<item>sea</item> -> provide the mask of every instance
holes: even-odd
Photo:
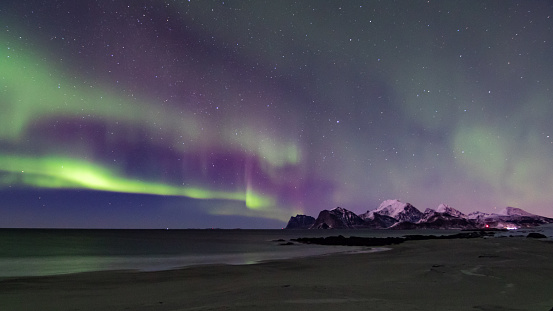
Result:
[[[221,264],[238,265],[259,263],[265,261],[301,257],[318,256],[343,252],[362,252],[383,250],[358,247],[310,245],[296,243],[285,245],[292,239],[302,237],[323,237],[332,235],[379,236],[401,235],[402,233],[378,230],[285,230],[206,229],[163,230],[64,229],[0,229],[0,278],[28,276],[40,276],[97,271],[110,270],[128,270],[151,271],[166,270],[199,265]]]
[[[288,245],[291,239],[303,237],[324,237],[337,235],[367,237],[398,237],[410,234],[438,235],[459,233],[455,230],[315,230],[285,230],[204,229],[165,230],[63,229],[0,229],[0,278],[31,276],[40,276],[110,270],[125,270],[154,271],[175,269],[192,266],[219,264],[239,265],[252,264],[266,261],[299,257],[320,256],[337,253],[352,253],[382,251],[388,248],[376,248],[341,246],[328,246],[294,243]]]

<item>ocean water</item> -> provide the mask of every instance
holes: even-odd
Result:
[[[138,270],[145,271],[164,270],[196,265],[217,264],[250,264],[268,260],[321,255],[339,252],[355,252],[368,250],[358,247],[307,245],[301,244],[281,245],[280,239],[287,241],[293,238],[327,236],[331,235],[384,236],[382,231],[347,230],[343,231],[334,230],[328,231],[296,230],[122,230],[38,229],[0,229],[0,278],[23,276],[37,276],[108,270]]]
[[[454,234],[460,232],[455,230],[216,230],[92,230],[70,229],[0,229],[0,278],[23,276],[38,276],[108,270],[131,270],[150,271],[174,269],[189,266],[215,264],[251,264],[263,261],[300,257],[316,256],[340,252],[367,252],[373,249],[361,247],[310,245],[303,244],[280,245],[294,238],[305,237],[324,237],[334,235],[369,237],[399,237],[410,234],[439,235]],[[553,225],[535,231],[547,232],[548,236],[553,237]],[[525,234],[525,232],[509,232],[509,234]]]

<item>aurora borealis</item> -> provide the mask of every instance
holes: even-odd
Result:
[[[315,215],[321,210],[341,206],[358,213],[376,208],[382,200],[398,198],[423,210],[445,203],[464,212],[492,212],[510,205],[553,218],[553,63],[553,4],[549,1],[293,1],[10,1],[0,3],[0,191],[1,227],[33,227],[202,228],[209,227],[280,228],[296,213]]]

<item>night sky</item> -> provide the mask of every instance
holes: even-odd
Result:
[[[508,205],[553,218],[553,1],[185,1],[56,1],[2,0],[0,8],[0,227],[171,228],[282,228],[293,214],[317,215],[320,210],[340,206],[360,214],[375,208],[385,199],[399,199],[423,210],[444,203],[464,212],[498,212]]]

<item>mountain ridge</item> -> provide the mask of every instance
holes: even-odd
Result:
[[[436,210],[429,208],[422,212],[409,203],[404,203],[399,200],[384,200],[377,209],[368,211],[359,215],[342,207],[338,207],[331,210],[324,210],[320,212],[317,218],[305,215],[292,216],[285,229],[461,229],[513,229],[534,227],[544,224],[553,223],[553,218],[536,215],[519,208],[507,207],[499,213],[489,213],[476,212],[465,214],[445,204],[440,204]]]

